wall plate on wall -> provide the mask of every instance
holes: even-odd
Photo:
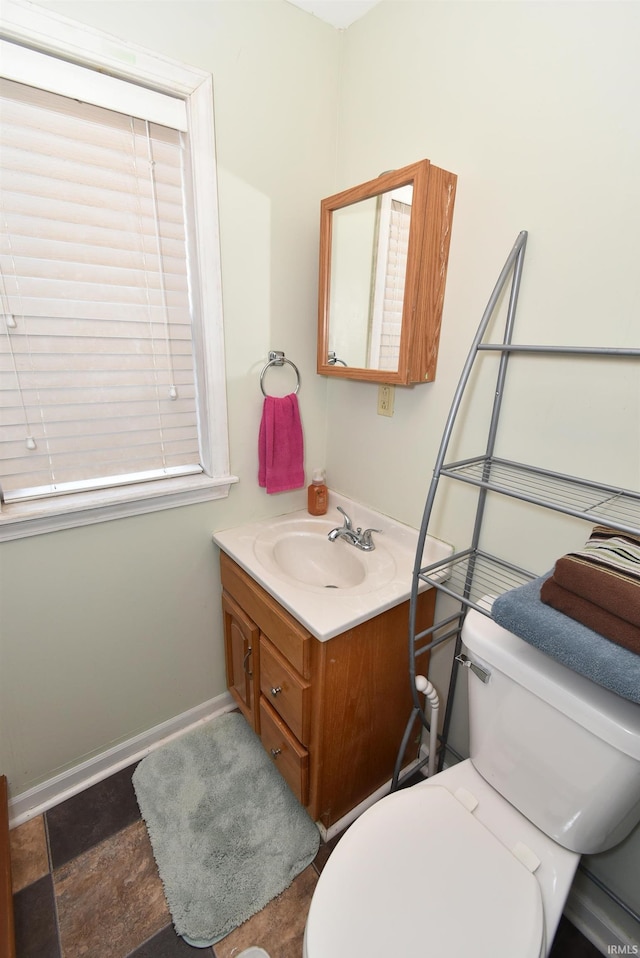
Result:
[[[378,388],[378,397],[377,414],[389,417],[393,416],[394,408],[394,404],[395,386],[388,384],[380,384]]]

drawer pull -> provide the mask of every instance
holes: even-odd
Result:
[[[273,758],[276,759],[278,755],[280,755],[282,751],[281,748],[272,748],[271,747],[270,752]]]
[[[282,692],[282,688],[279,686],[275,687],[272,687],[270,691],[272,696],[276,697]]]

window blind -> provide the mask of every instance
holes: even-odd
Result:
[[[186,135],[168,127],[3,79],[0,87],[3,139],[0,161],[2,200],[0,252],[0,392],[2,423],[0,442],[0,484],[6,501],[98,488],[202,471],[198,439],[195,371],[193,362],[189,246],[185,214],[187,208]]]

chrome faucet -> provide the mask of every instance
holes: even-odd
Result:
[[[340,538],[344,538],[353,545],[363,551],[373,551],[375,548],[375,544],[372,538],[372,532],[381,533],[383,530],[369,528],[363,531],[360,526],[354,530],[350,519],[346,512],[339,506],[337,506],[338,511],[343,515],[344,519],[343,526],[334,528],[328,535],[329,541],[334,542]]]

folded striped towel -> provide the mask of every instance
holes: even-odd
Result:
[[[553,579],[557,585],[637,627],[640,627],[640,537],[596,525],[582,550],[565,555],[556,562],[553,573]]]

